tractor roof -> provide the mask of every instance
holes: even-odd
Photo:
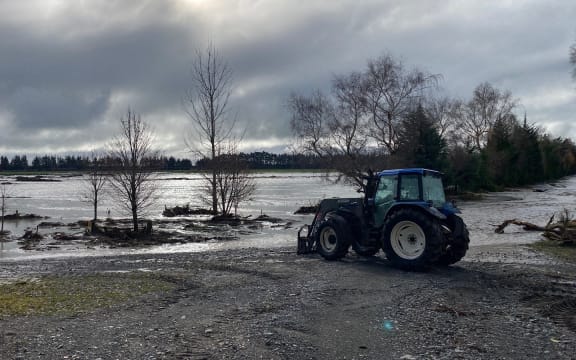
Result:
[[[418,174],[423,175],[429,173],[439,176],[443,175],[440,172],[433,170],[422,168],[405,168],[403,169],[395,169],[383,170],[376,175],[381,176],[389,176],[403,174]]]

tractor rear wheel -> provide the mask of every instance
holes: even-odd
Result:
[[[391,262],[393,266],[410,270],[425,270],[439,259],[443,250],[444,238],[441,227],[438,220],[416,209],[405,208],[394,212],[386,221],[384,225],[382,243],[382,247],[387,257]]]
[[[446,266],[451,265],[461,260],[465,255],[469,247],[469,233],[466,226],[461,218],[455,215],[451,215],[448,219],[447,223],[450,230],[452,232],[450,241],[446,246],[443,253],[437,263],[440,265]]]
[[[345,219],[336,215],[332,215],[325,220],[318,228],[317,251],[327,260],[336,260],[342,258],[347,254],[350,244],[350,238],[349,227]]]

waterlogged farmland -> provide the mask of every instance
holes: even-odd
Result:
[[[17,181],[15,176],[0,176],[0,183],[7,183],[7,213],[34,214],[48,218],[29,220],[6,220],[4,227],[11,232],[8,242],[1,243],[1,259],[70,255],[77,256],[107,253],[132,252],[178,252],[243,247],[267,247],[296,246],[296,232],[301,225],[311,221],[312,215],[294,215],[294,211],[300,207],[310,205],[325,197],[353,197],[360,196],[351,186],[326,182],[320,173],[256,173],[257,190],[253,199],[242,204],[239,210],[240,215],[256,217],[262,214],[285,220],[281,226],[270,224],[254,229],[249,233],[240,232],[234,233],[236,240],[228,241],[213,240],[202,243],[172,244],[133,250],[106,249],[101,247],[89,248],[81,246],[61,247],[46,251],[27,251],[20,249],[16,239],[22,236],[27,229],[35,229],[42,221],[67,224],[90,219],[92,215],[91,205],[80,200],[84,181],[83,176],[68,176],[52,175],[42,178],[49,181]],[[576,177],[570,177],[554,183],[484,195],[484,200],[458,203],[463,217],[469,228],[472,246],[479,245],[534,242],[540,237],[537,233],[528,233],[510,226],[503,235],[494,234],[494,226],[507,219],[515,218],[539,224],[545,224],[553,213],[565,208],[573,211],[576,207]],[[193,207],[202,206],[199,194],[202,181],[198,174],[162,173],[157,179],[160,190],[156,203],[150,210],[147,217],[153,220],[165,220],[161,214],[164,207],[189,204]],[[117,205],[118,199],[106,195],[99,204],[99,217],[124,218]],[[172,227],[179,231],[178,219],[173,217],[172,222],[163,223],[162,227]],[[39,227],[38,231],[47,235],[55,229]]]

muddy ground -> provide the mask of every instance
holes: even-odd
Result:
[[[552,261],[544,256],[522,247],[473,247],[465,260],[452,267],[434,269],[425,273],[406,272],[392,268],[382,256],[363,259],[351,253],[342,261],[328,262],[315,255],[298,256],[293,249],[253,249],[200,253],[50,259],[18,262],[0,262],[0,283],[35,281],[48,277],[60,279],[96,279],[87,275],[111,274],[119,281],[131,279],[125,274],[146,273],[172,285],[167,289],[148,292],[107,306],[95,306],[76,312],[0,316],[0,359],[468,359],[576,359],[576,266]]]

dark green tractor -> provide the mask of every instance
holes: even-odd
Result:
[[[441,173],[433,170],[418,168],[386,170],[366,178],[365,194],[364,198],[337,198],[325,199],[321,201],[312,224],[303,226],[298,233],[298,254],[317,252],[328,260],[340,259],[346,255],[350,247],[360,256],[373,256],[382,249],[392,264],[403,269],[418,270],[426,269],[433,265],[450,265],[457,262],[464,257],[469,245],[468,231],[462,219],[457,215],[460,211],[450,202],[446,201]]]

